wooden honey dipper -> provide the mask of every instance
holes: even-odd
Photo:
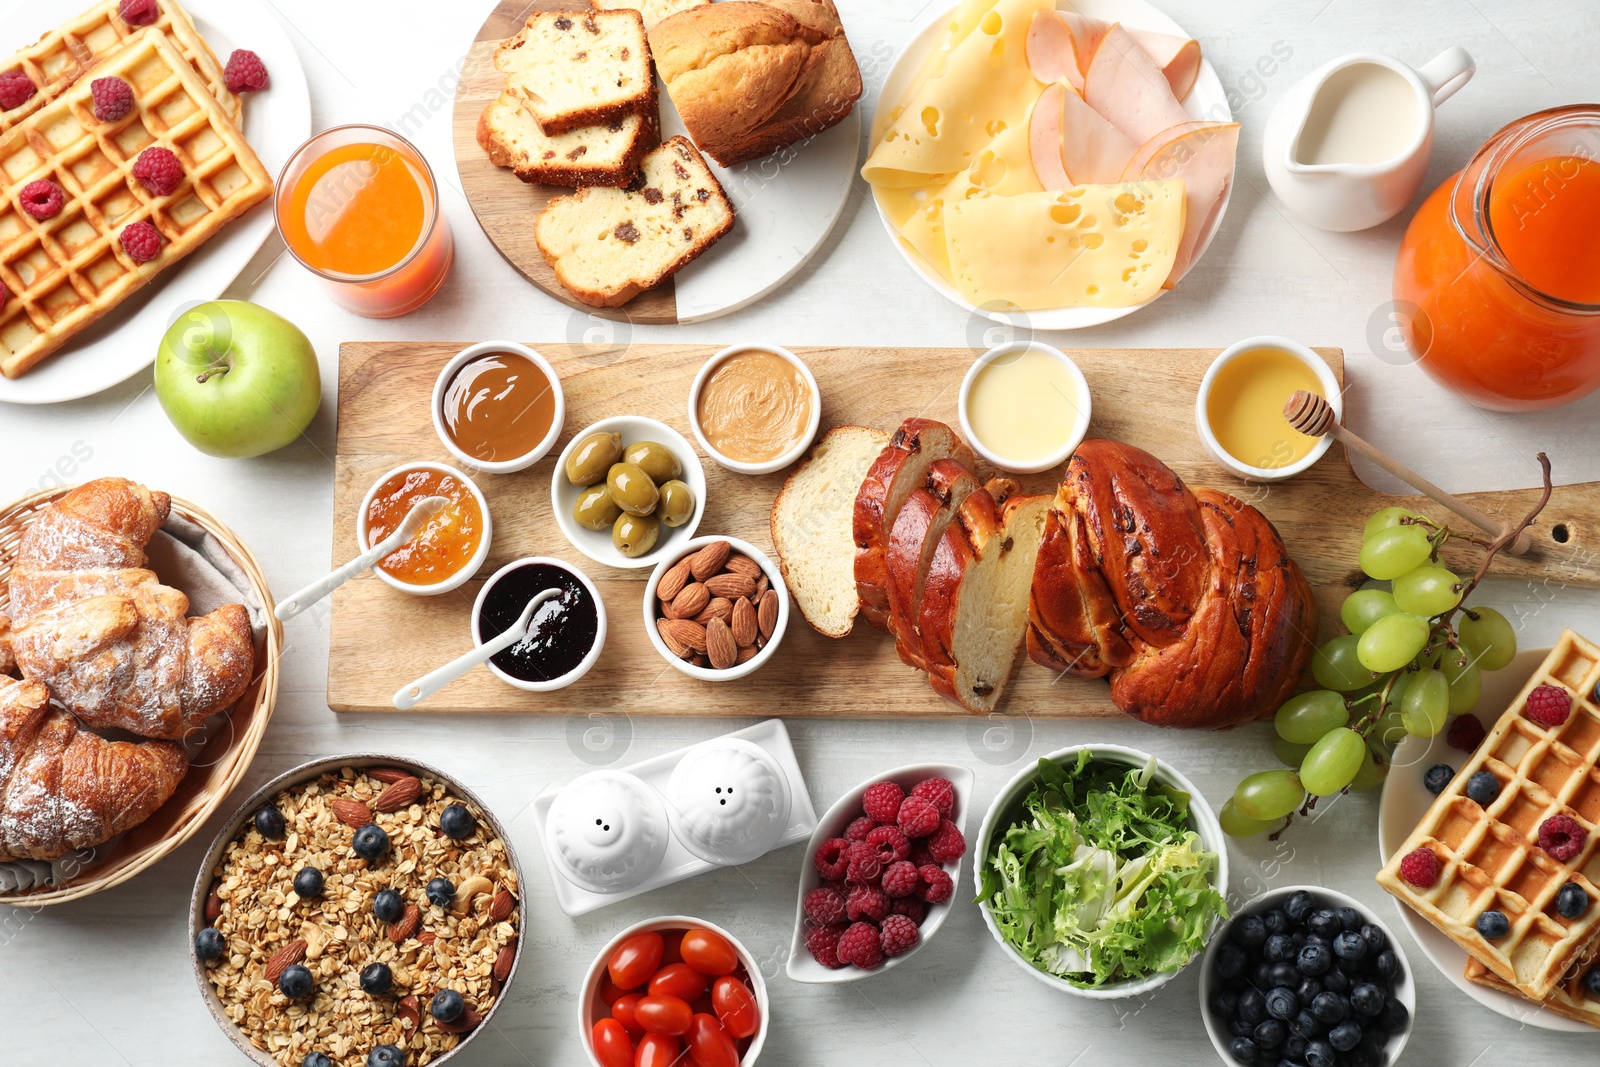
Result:
[[[1301,433],[1313,437],[1331,435],[1353,450],[1455,514],[1497,539],[1511,533],[1514,524],[1493,518],[1410,470],[1339,424],[1332,407],[1324,397],[1304,390],[1297,390],[1284,405],[1283,413],[1290,426]],[[1530,532],[1526,528],[1503,549],[1511,555],[1520,556],[1529,552],[1532,541]]]

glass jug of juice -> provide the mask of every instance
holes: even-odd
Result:
[[[1513,122],[1494,134],[1458,174],[1447,180],[1426,199],[1407,229],[1395,266],[1394,295],[1400,325],[1409,349],[1431,376],[1480,406],[1509,411],[1533,411],[1570,402],[1600,387],[1600,105],[1573,105],[1543,111]]]

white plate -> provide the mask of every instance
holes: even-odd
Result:
[[[903,241],[874,192],[874,202],[891,241],[909,265],[936,291],[962,308],[1004,325],[1024,325],[1037,330],[1076,329],[1100,325],[1120,318],[1151,304],[1160,294],[1141,304],[1118,308],[1085,307],[1036,310],[1024,312],[977,308]],[[952,9],[935,12],[900,52],[884,83],[872,127],[877,129],[888,108],[897,106],[916,73],[940,41]],[[1087,16],[1132,27],[1187,37],[1192,36],[1169,17],[1144,0],[1073,0],[1069,6]],[[1182,103],[1190,119],[1223,122],[1233,121],[1226,93],[1209,60],[1203,59],[1195,84]],[[1202,236],[1195,259],[1199,260],[1219,227],[1231,195],[1231,187],[1210,231]]]
[[[1428,767],[1441,762],[1459,770],[1469,755],[1449,747],[1443,732],[1431,739],[1408,737],[1395,749],[1394,764],[1382,790],[1379,814],[1380,862],[1384,863],[1409,836],[1436,798],[1423,785],[1422,776]],[[1531,1026],[1560,1032],[1593,1033],[1593,1028],[1550,1012],[1516,996],[1468,983],[1464,975],[1468,954],[1458,944],[1397,900],[1395,904],[1402,921],[1431,963],[1467,996],[1500,1015]],[[1482,692],[1477,711],[1486,728],[1493,729],[1495,708],[1505,710],[1550,651],[1549,647],[1521,650],[1506,669],[1482,674]]]
[[[162,335],[181,306],[218,298],[250,261],[274,228],[271,198],[223,228],[215,237],[18,380],[0,378],[0,403],[45,404],[77,399],[110,388],[152,365]],[[262,0],[184,0],[184,7],[222,65],[235,48],[247,48],[260,54],[272,78],[269,90],[244,95],[244,133],[274,180],[293,151],[311,135],[309,88],[298,55],[281,26]],[[40,0],[8,14],[0,49],[9,52],[87,8],[90,0]]]

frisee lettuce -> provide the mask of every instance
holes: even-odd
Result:
[[[983,865],[980,903],[989,909],[1005,940],[1033,965],[1084,989],[1179,969],[1198,953],[1216,921],[1227,916],[1226,902],[1212,884],[1218,856],[1205,850],[1189,823],[1189,794],[1153,781],[1154,761],[1139,769],[1096,760],[1084,750],[1071,768],[1041,758],[1038,783],[1025,800],[1020,818],[995,842]]]

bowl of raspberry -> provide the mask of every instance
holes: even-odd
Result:
[[[957,765],[927,763],[904,766],[879,775],[846,793],[817,821],[800,874],[794,936],[786,968],[789,978],[800,983],[821,984],[849,982],[891,969],[922,947],[943,923],[952,906],[962,856],[966,851],[965,832],[973,779],[971,770]]]

